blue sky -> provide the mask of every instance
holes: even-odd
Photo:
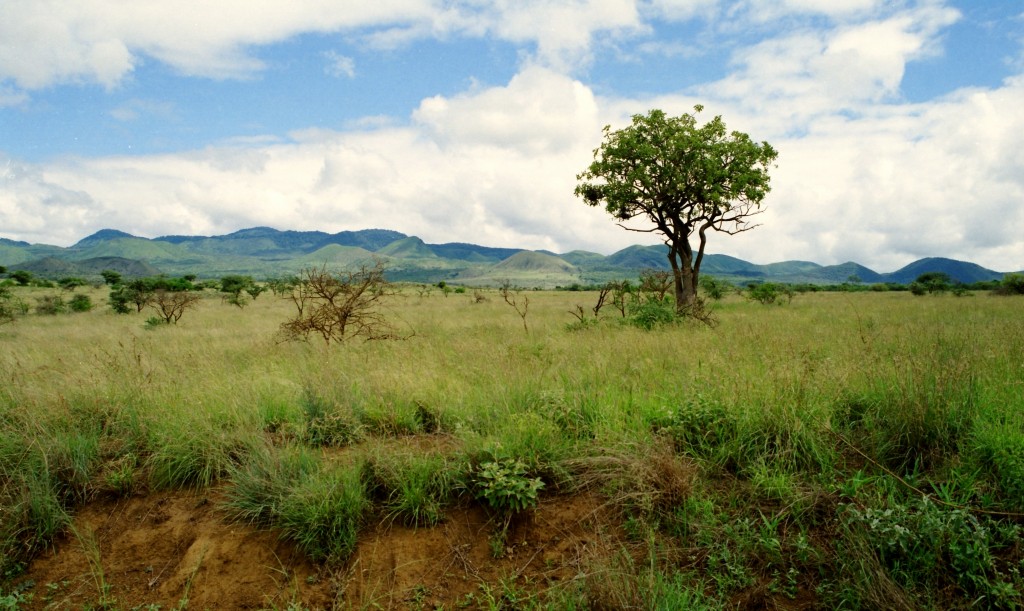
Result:
[[[654,237],[622,230],[600,209],[588,208],[572,195],[576,174],[586,166],[606,124],[625,126],[630,115],[658,107],[677,115],[697,105],[781,152],[759,229],[737,236],[713,236],[708,249],[762,263],[801,258],[827,264],[853,260],[886,272],[926,255],[965,259],[1002,271],[1024,269],[1024,146],[1024,3],[1019,0],[531,0],[492,2],[469,0],[292,1],[0,0],[0,237],[67,246],[103,227],[149,237],[170,234],[218,235],[253,226],[334,231],[379,227],[398,230],[434,242],[462,241],[567,252],[576,249],[608,253]]]

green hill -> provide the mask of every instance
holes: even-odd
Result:
[[[147,261],[154,264],[165,262],[173,263],[189,258],[189,251],[178,246],[138,237],[115,237],[108,240],[84,240],[67,250],[67,258],[75,260],[81,260],[99,257],[118,257],[122,258]]]
[[[460,260],[475,263],[497,263],[521,251],[523,249],[488,247],[465,243],[446,243],[442,244],[427,245],[434,254],[440,258]]]
[[[58,279],[64,277],[80,277],[90,280],[101,280],[101,272],[107,270],[115,271],[127,278],[154,276],[161,274],[161,270],[144,262],[120,257],[100,257],[82,260],[71,260],[52,257],[46,257],[19,265],[18,269],[28,271],[39,277],[51,279]]]
[[[411,236],[393,242],[376,251],[380,255],[396,258],[411,259],[437,259],[439,258],[419,237]]]
[[[121,238],[137,238],[134,235],[121,231],[113,229],[102,229],[80,240],[69,248],[74,249],[84,249],[97,244],[102,243]]]
[[[913,281],[919,276],[927,272],[941,272],[946,274],[955,281],[967,283],[1002,279],[1003,274],[989,270],[973,263],[966,262],[944,258],[933,257],[918,260],[894,272],[884,275],[888,281],[907,284]]]
[[[652,268],[659,269],[668,268],[667,253],[667,247],[660,245],[647,246],[633,245],[621,250],[606,257],[606,263],[619,268],[642,269]]]
[[[329,244],[309,254],[291,260],[286,266],[292,271],[297,271],[301,269],[326,265],[331,269],[347,269],[357,267],[361,265],[372,265],[375,254],[361,247],[347,246],[336,244]]]
[[[493,266],[494,272],[507,271],[539,273],[567,273],[571,274],[578,273],[578,268],[558,257],[534,251],[522,251]]]
[[[529,288],[550,288],[572,284],[580,281],[580,269],[556,256],[534,251],[521,251],[494,265],[477,270],[466,271],[456,276],[455,281],[471,285],[483,285],[496,286],[507,280],[514,285]]]

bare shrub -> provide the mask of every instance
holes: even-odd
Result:
[[[504,280],[499,288],[499,292],[502,296],[505,302],[514,309],[521,318],[525,332],[529,332],[526,319],[528,311],[529,297],[522,295],[520,289],[513,287],[510,280]]]
[[[308,340],[311,335],[318,335],[327,343],[333,341],[340,342],[356,337],[368,339],[392,339],[398,337],[382,312],[382,303],[386,298],[394,295],[395,291],[385,278],[383,263],[378,261],[372,267],[362,266],[358,271],[331,273],[324,266],[302,270],[288,297],[296,308],[296,316],[282,324],[280,332],[283,340]]]
[[[669,270],[645,269],[640,272],[640,283],[639,290],[644,293],[654,296],[659,301],[664,301],[667,293],[672,288],[674,279],[672,274]]]

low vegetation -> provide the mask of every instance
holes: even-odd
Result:
[[[496,559],[518,544],[507,535],[544,505],[596,494],[601,508],[578,517],[593,528],[590,544],[574,555],[570,579],[546,580],[544,556],[521,560],[538,568],[531,580],[478,578],[474,596],[437,600],[447,608],[904,608],[1019,608],[1024,598],[1024,387],[1024,329],[1019,298],[976,293],[968,301],[946,292],[919,299],[907,292],[860,291],[804,294],[784,307],[766,307],[729,288],[715,302],[716,327],[677,322],[654,277],[640,290],[622,291],[623,311],[612,305],[615,286],[606,292],[530,291],[528,319],[493,290],[433,294],[391,285],[371,293],[387,303],[385,318],[412,329],[403,341],[279,342],[282,326],[314,311],[312,300],[296,305],[302,282],[239,308],[224,306],[219,289],[186,292],[198,299],[187,316],[157,333],[146,331],[145,313],[118,314],[103,304],[113,286],[75,289],[98,307],[58,316],[37,316],[18,304],[41,303],[60,290],[26,286],[5,287],[0,300],[18,319],[0,327],[0,342],[18,348],[0,352],[0,609],[39,605],[49,584],[32,584],[32,559],[74,530],[75,515],[91,503],[173,490],[207,490],[227,522],[271,529],[321,567],[318,579],[334,583],[334,606],[345,607],[354,549],[380,528],[444,529],[454,511],[476,506],[493,518],[484,532]],[[119,575],[106,570],[97,550],[88,564],[96,585],[75,605],[114,608]],[[426,600],[427,584],[398,600]],[[511,293],[524,312],[526,294]]]

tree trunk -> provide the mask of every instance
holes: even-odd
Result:
[[[680,249],[670,246],[670,251],[668,256],[673,273],[677,314],[683,314],[693,306],[696,301],[696,278],[692,265],[692,257]]]

